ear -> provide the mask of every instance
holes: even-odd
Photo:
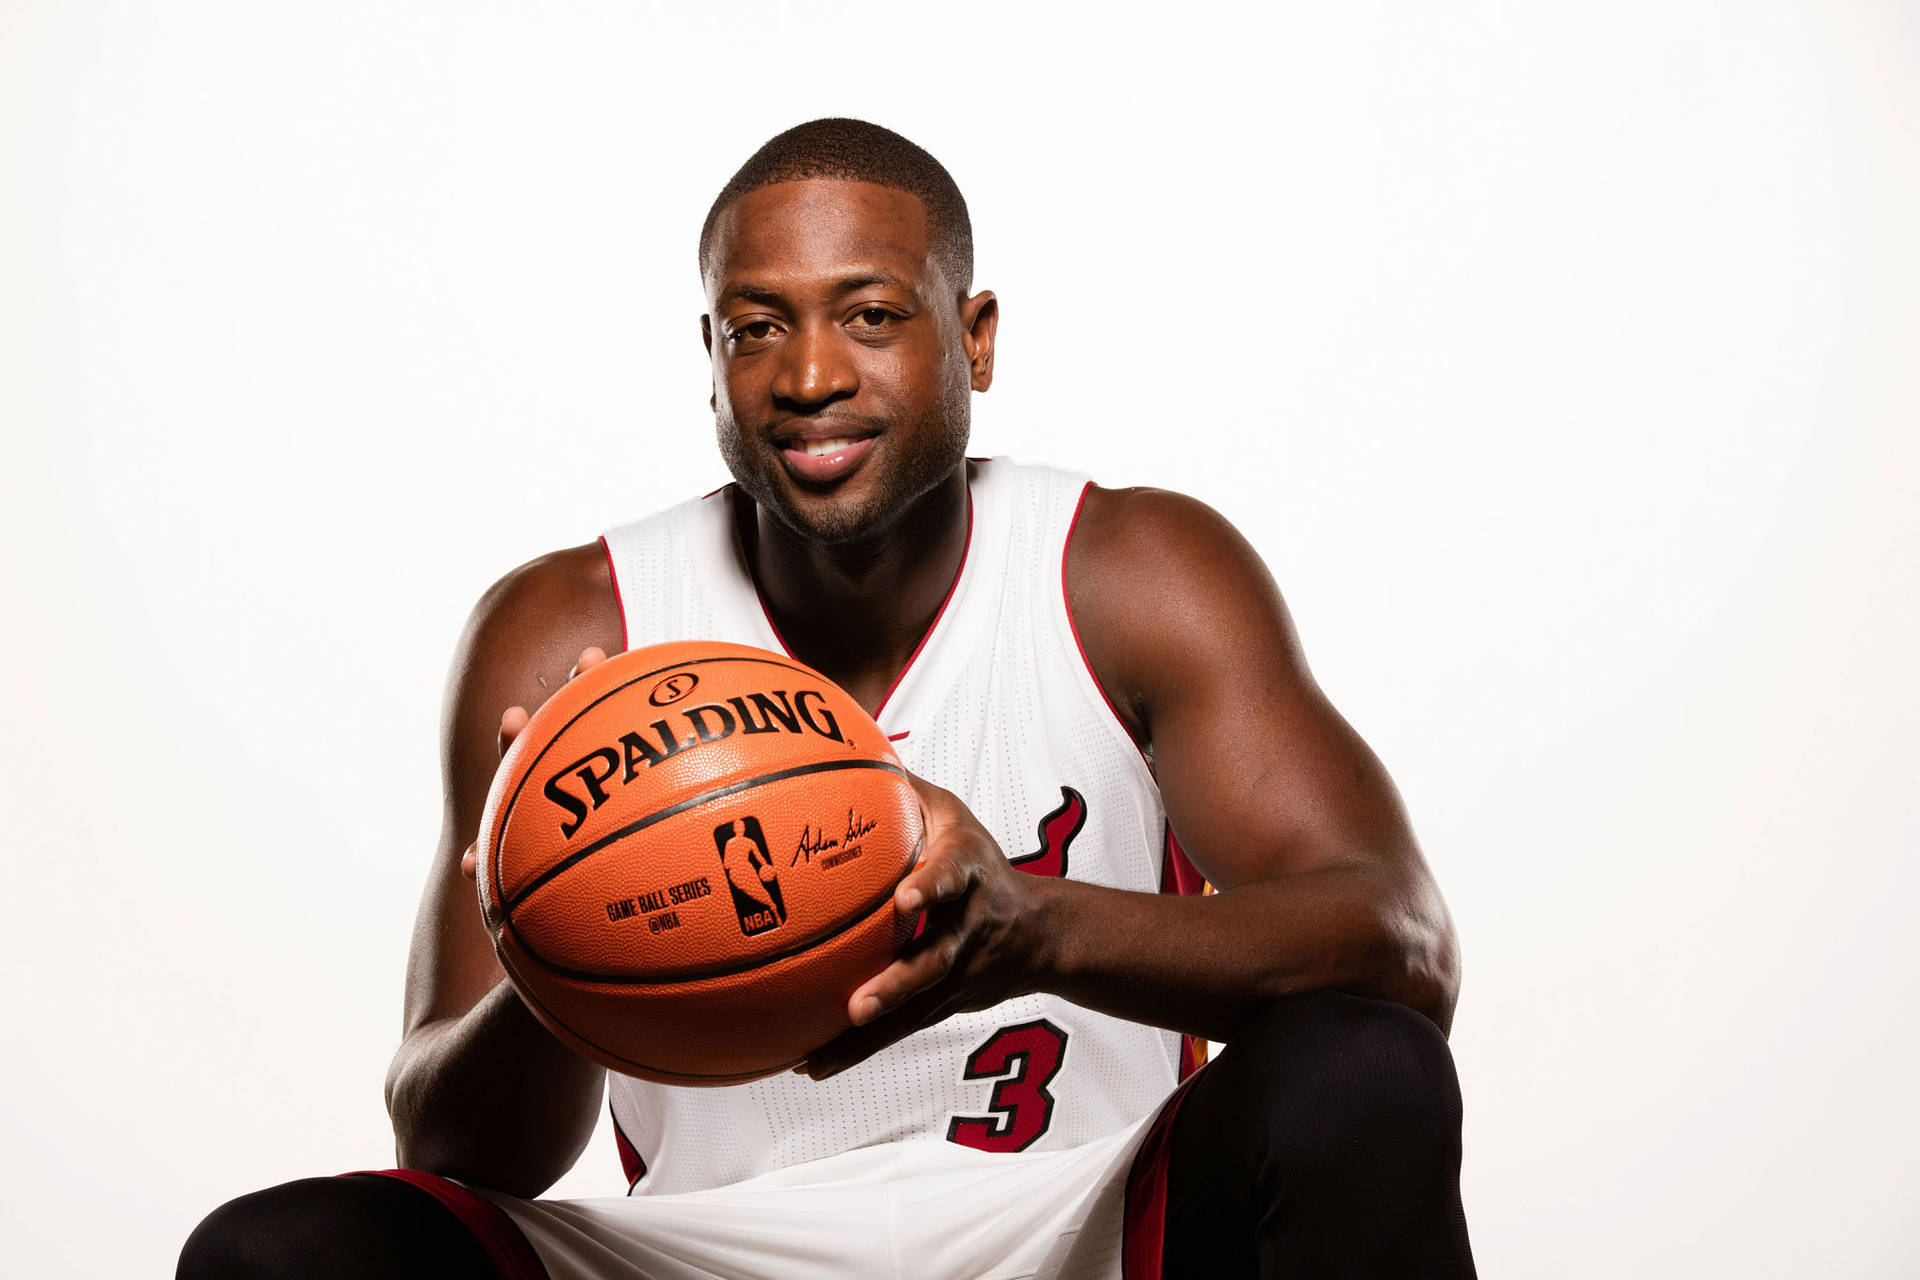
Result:
[[[700,317],[700,325],[703,344],[711,364],[712,350],[712,332],[710,315],[703,313]],[[717,390],[710,377],[710,410],[717,412]]]
[[[984,290],[962,301],[960,310],[963,329],[963,343],[969,359],[972,390],[983,392],[990,388],[993,375],[993,359],[998,317],[997,300],[992,292]]]

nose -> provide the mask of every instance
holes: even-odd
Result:
[[[835,327],[830,322],[808,321],[796,327],[780,350],[780,362],[771,390],[776,401],[800,410],[817,408],[852,395],[859,388],[858,374]]]

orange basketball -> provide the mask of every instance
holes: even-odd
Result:
[[[674,1084],[715,1085],[746,1081],[792,1065],[849,1026],[845,1004],[855,988],[890,963],[912,929],[892,905],[892,892],[916,860],[923,833],[920,809],[897,756],[870,716],[834,683],[789,657],[741,645],[685,641],[624,652],[568,682],[531,719],[502,760],[483,815],[477,872],[481,909],[501,962],[523,999],[547,1028],[580,1053],[623,1073]]]

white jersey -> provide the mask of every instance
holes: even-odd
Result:
[[[1194,891],[1200,884],[1172,842],[1154,776],[1086,665],[1064,597],[1064,554],[1088,481],[1071,473],[994,458],[974,466],[967,550],[949,597],[875,717],[910,770],[958,794],[1022,870],[1137,891]],[[821,1083],[788,1073],[727,1088],[687,1088],[610,1075],[611,1106],[633,1195],[676,1193],[717,1187],[874,1144],[919,1139],[1001,1152],[1069,1149],[1132,1126],[1160,1105],[1194,1060],[1180,1035],[1100,1014],[1047,995],[1028,995],[930,1027]],[[784,651],[741,554],[730,486],[604,534],[630,648],[677,640],[722,640]]]

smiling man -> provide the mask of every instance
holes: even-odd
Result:
[[[966,204],[941,165],[899,135],[860,121],[822,119],[774,137],[716,198],[700,239],[716,431],[733,485],[513,570],[481,598],[455,656],[443,730],[447,817],[419,916],[407,984],[406,1033],[387,1080],[401,1170],[293,1182],[223,1205],[188,1240],[181,1275],[476,1275],[643,1278],[1461,1276],[1473,1274],[1458,1189],[1460,1099],[1444,1037],[1458,987],[1453,930],[1384,769],[1313,684],[1277,589],[1249,544],[1202,503],[1158,490],[1105,490],[1068,471],[966,457],[970,396],[993,383],[997,300],[974,286]],[[499,753],[550,689],[613,650],[682,638],[734,641],[785,650],[834,678],[873,713],[918,778],[930,836],[895,905],[927,926],[901,958],[850,996],[853,1029],[791,1074],[722,1089],[680,1089],[607,1073],[562,1048],[526,1011],[499,969],[475,905],[469,849]],[[610,1097],[630,1190],[624,1200],[537,1200],[588,1142],[604,1090]],[[1225,1041],[1219,1060],[1200,1066],[1197,1044]]]

